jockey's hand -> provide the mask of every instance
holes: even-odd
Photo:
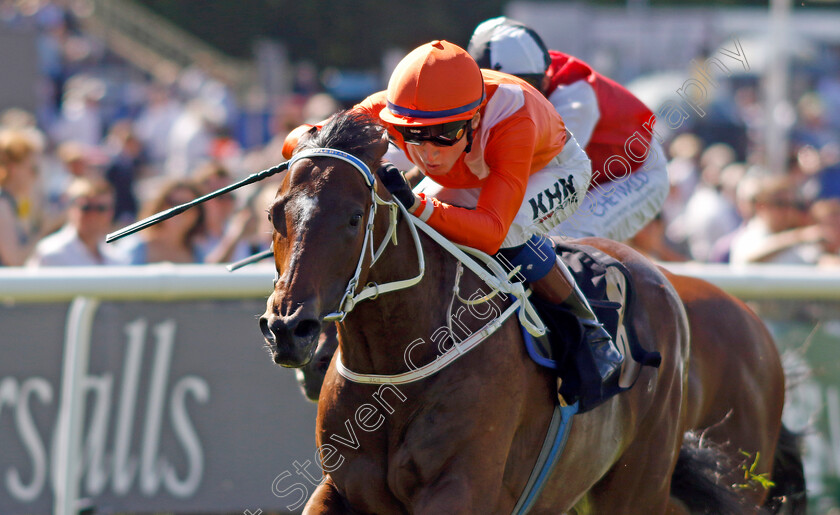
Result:
[[[377,171],[378,176],[388,191],[405,207],[410,210],[414,205],[416,198],[402,174],[395,165],[389,162],[384,162]]]

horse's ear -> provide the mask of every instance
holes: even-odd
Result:
[[[319,130],[318,125],[303,124],[294,129],[286,136],[282,149],[282,154],[285,159],[290,159],[299,145],[301,143],[309,139],[317,134]]]
[[[378,168],[382,158],[388,150],[389,140],[387,130],[382,132],[382,137],[375,143],[371,145],[370,149],[365,153],[366,163],[373,170]]]
[[[314,126],[309,127],[306,131],[299,135],[298,139],[297,144],[298,145],[305,142],[318,134],[320,129],[317,125],[312,125]]]

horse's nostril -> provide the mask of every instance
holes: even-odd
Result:
[[[311,320],[303,320],[297,324],[294,330],[294,335],[299,338],[309,339],[313,339],[320,333],[321,325],[318,321],[309,319]]]
[[[264,337],[270,341],[274,341],[274,336],[271,330],[270,330],[267,318],[263,316],[259,320],[259,326],[262,333]]]

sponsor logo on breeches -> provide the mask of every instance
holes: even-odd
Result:
[[[573,181],[573,176],[569,175],[568,177],[559,179],[548,188],[539,193],[534,197],[527,199],[532,209],[532,220],[536,222],[540,222],[546,219],[557,209],[570,202],[576,196],[576,190]]]
[[[585,213],[600,217],[605,216],[608,212],[613,213],[623,213],[627,208],[617,210],[612,208],[623,203],[628,206],[643,201],[645,197],[639,197],[638,192],[642,191],[645,186],[650,182],[649,176],[641,170],[639,173],[634,173],[628,176],[625,180],[609,183],[609,189],[605,190],[603,194],[597,197],[597,202],[593,197],[593,201],[589,207],[590,213]]]

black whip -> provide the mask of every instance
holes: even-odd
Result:
[[[288,168],[288,162],[284,162],[272,168],[255,173],[240,181],[195,199],[191,201],[160,212],[143,219],[107,235],[105,241],[109,243],[139,231],[175,216],[194,206],[239,188],[262,180],[284,171]]]

